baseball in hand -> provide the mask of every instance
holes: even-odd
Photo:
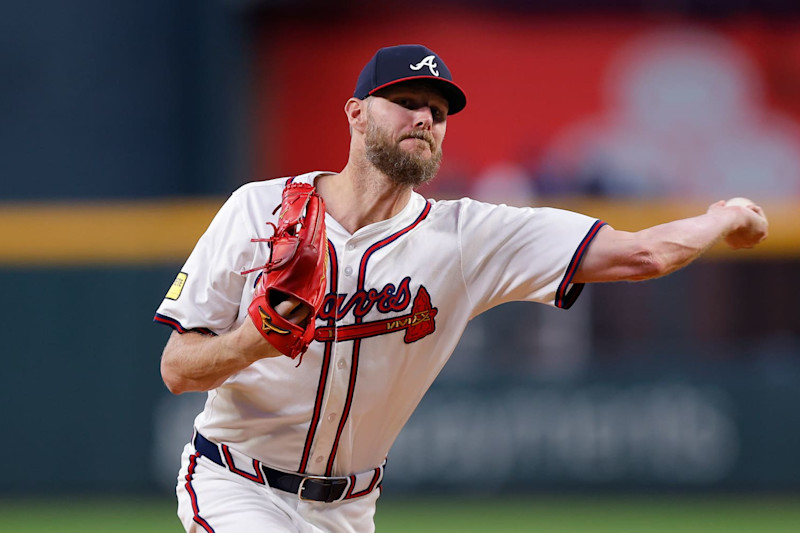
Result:
[[[746,207],[756,205],[753,201],[743,197],[735,197],[730,199],[725,202],[725,206],[741,206]]]
[[[743,197],[735,197],[728,200],[724,203],[724,207],[736,206],[740,206],[753,213],[745,217],[736,217],[739,225],[733,228],[725,237],[725,241],[732,249],[751,248],[766,238],[768,230],[768,223],[765,215],[762,209],[752,201]]]

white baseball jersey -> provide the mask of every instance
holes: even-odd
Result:
[[[455,348],[470,318],[507,301],[533,301],[566,308],[574,301],[583,286],[570,282],[586,248],[603,223],[576,213],[550,208],[518,208],[469,200],[431,201],[414,192],[406,207],[396,216],[349,233],[329,215],[325,215],[329,250],[329,290],[316,323],[317,335],[299,365],[288,357],[266,358],[229,377],[221,386],[209,392],[204,411],[194,421],[200,434],[275,468],[315,475],[337,476],[369,471],[382,464],[399,432]],[[221,335],[249,319],[248,310],[258,272],[243,276],[240,272],[265,264],[269,253],[265,243],[251,243],[251,239],[272,236],[267,221],[277,222],[273,209],[280,204],[285,178],[244,185],[228,199],[197,244],[154,318],[182,332],[192,330]],[[312,183],[321,171],[292,178],[297,182]]]

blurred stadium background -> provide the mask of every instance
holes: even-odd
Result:
[[[800,531],[800,284],[800,58],[800,8],[795,0],[565,0],[555,3],[512,0],[412,3],[303,0],[241,0],[5,1],[0,9],[0,275],[3,368],[0,489],[0,531],[178,530],[172,495],[179,454],[204,395],[171,396],[161,384],[157,363],[169,330],[151,323],[152,314],[191,248],[229,192],[248,181],[320,169],[339,170],[346,159],[347,132],[341,111],[361,67],[380,45],[422,41],[442,55],[469,97],[467,112],[450,119],[442,173],[423,193],[434,198],[472,197],[515,204],[550,205],[586,212],[628,231],[700,211],[717,199],[748,195],[766,207],[771,220],[771,239],[756,251],[731,253],[721,247],[688,269],[652,283],[592,286],[568,313],[533,305],[505,305],[475,320],[447,367],[398,441],[389,459],[378,531]]]

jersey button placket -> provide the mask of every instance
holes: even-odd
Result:
[[[356,248],[356,244],[353,242],[347,242],[344,249],[348,252],[353,252]],[[351,265],[347,265],[343,270],[343,272],[346,277],[350,277],[353,273],[353,269]],[[354,254],[348,253],[342,258],[346,261],[343,262],[346,263],[350,261]]]
[[[319,426],[313,447],[314,457],[314,474],[323,474],[324,467],[334,443],[340,419],[340,409],[344,407],[347,396],[350,376],[346,371],[351,365],[347,362],[352,355],[352,341],[342,343],[334,343],[332,356],[336,369],[343,372],[332,372],[329,378],[330,392],[321,415],[324,422]],[[343,276],[339,278],[337,292],[352,295],[357,289],[357,280],[353,279],[354,268],[346,263],[354,260],[354,251],[356,247],[353,243],[346,243],[340,257],[341,264],[348,265],[341,269]],[[352,319],[352,315],[348,318],[343,316],[342,321],[347,324]]]

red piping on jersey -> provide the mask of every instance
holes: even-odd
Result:
[[[350,378],[346,400],[333,445],[329,456],[326,468],[326,477],[331,475],[336,454],[338,450],[339,441],[350,412],[355,388],[360,350],[361,339],[353,340],[353,349]],[[357,283],[357,290],[364,290],[367,264],[373,253],[395,241],[416,227],[431,212],[431,204],[427,201],[420,215],[408,226],[370,246],[362,256]],[[354,324],[361,324],[364,318],[356,315]]]
[[[374,471],[373,478],[367,488],[363,490],[356,493],[352,493],[356,480],[356,476],[350,476],[351,480],[350,487],[347,494],[344,499],[350,499],[359,497],[369,493],[374,490],[375,486],[379,481],[381,477],[381,469],[377,467]]]
[[[266,484],[260,467],[260,463],[256,460],[252,458],[253,468],[256,473],[255,475],[237,468],[231,455],[228,446],[222,443],[221,447],[227,464],[231,471],[254,482],[264,485]]]
[[[416,227],[429,213],[431,209],[431,204],[427,202],[422,212],[412,224],[392,235],[372,245],[365,253],[362,259],[359,271],[358,289],[363,290],[367,263],[372,254],[379,249],[393,242]],[[358,317],[356,319],[358,322]]]
[[[354,341],[351,363],[351,369],[347,396],[333,445],[326,467],[326,476],[331,476],[336,453],[338,450],[339,441],[349,414],[352,404],[352,400],[356,382],[361,340],[359,339]]]
[[[193,521],[200,525],[207,533],[214,533],[214,529],[208,524],[208,522],[199,515],[199,506],[197,500],[197,495],[192,485],[192,480],[197,463],[197,459],[200,455],[198,452],[190,456],[190,461],[187,474],[185,478],[186,482],[185,487],[190,496],[193,512]]]
[[[333,343],[327,343],[325,346],[324,355],[312,419],[310,424],[305,443],[300,465],[298,472],[306,473],[310,456],[310,452],[320,418],[322,407],[322,401],[324,396],[332,353]],[[328,248],[330,264],[330,292],[336,293],[338,285],[338,258],[332,242],[328,239]],[[328,320],[328,327],[335,328],[335,317]]]
[[[576,284],[568,293],[567,290],[582,259],[589,245],[599,231],[607,223],[597,220],[592,226],[577,248],[567,268],[566,273],[556,292],[555,306],[566,309],[570,307],[576,300],[583,288],[584,284]]]
[[[167,316],[156,313],[153,319],[154,322],[164,324],[171,327],[182,334],[188,332],[195,332],[211,336],[215,336],[216,334],[208,328],[197,328],[187,329],[182,326],[179,321]]]

